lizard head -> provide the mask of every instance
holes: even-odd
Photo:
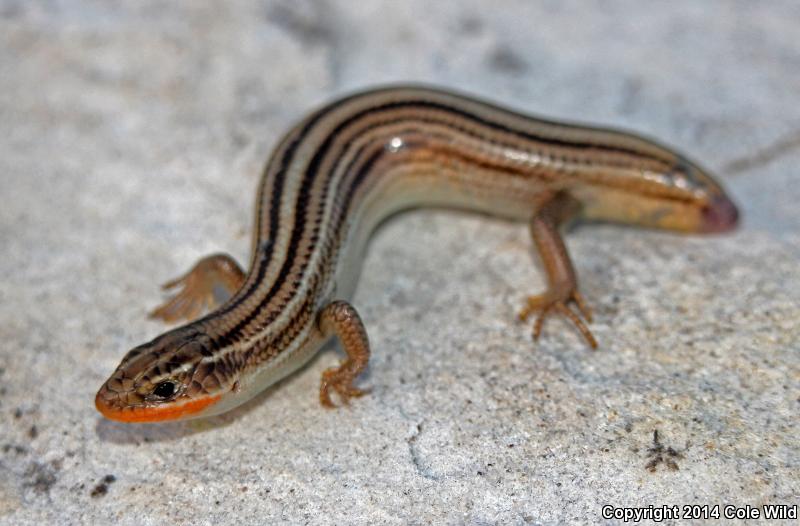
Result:
[[[98,391],[95,400],[96,409],[109,419],[125,422],[155,422],[199,417],[217,413],[215,406],[225,392],[230,390],[226,368],[213,361],[209,337],[190,325],[170,331],[150,342],[137,347],[128,352],[114,372]]]

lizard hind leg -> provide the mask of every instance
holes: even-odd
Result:
[[[587,342],[593,349],[597,348],[597,342],[579,314],[588,322],[592,321],[591,312],[585,300],[578,290],[577,278],[565,245],[558,230],[559,226],[573,217],[580,209],[579,203],[565,192],[559,192],[548,197],[537,210],[530,222],[530,232],[547,276],[548,290],[542,294],[528,297],[526,304],[518,315],[522,321],[527,320],[533,312],[540,312],[533,327],[533,338],[537,341],[541,333],[544,320],[550,314],[555,312],[568,318],[579,330]],[[578,309],[577,313],[568,306],[574,302]]]
[[[335,390],[343,404],[348,404],[350,398],[363,396],[368,390],[358,388],[353,385],[354,381],[366,368],[370,354],[370,347],[366,331],[356,310],[348,302],[337,300],[327,305],[320,313],[318,319],[318,325],[324,337],[337,336],[347,356],[346,360],[337,367],[326,369],[322,375],[319,395],[321,404],[328,409],[336,407],[332,401],[330,394],[331,390]]]
[[[161,288],[168,290],[180,288],[177,293],[149,313],[150,318],[156,318],[168,323],[174,322],[182,319],[192,321],[207,311],[213,310],[240,289],[245,279],[245,273],[232,257],[226,254],[214,254],[201,259],[185,274],[164,284]]]

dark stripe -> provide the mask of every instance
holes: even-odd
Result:
[[[287,324],[282,331],[258,342],[242,353],[243,362],[247,362],[250,356],[258,355],[260,361],[269,360],[279,355],[285,348],[279,348],[274,345],[286,339],[293,340],[302,329],[306,321],[312,318],[314,314],[310,312],[314,299],[310,294],[309,296],[298,309],[297,313]]]
[[[441,103],[421,100],[405,100],[366,108],[342,121],[329,133],[316,151],[309,164],[300,187],[295,210],[302,212],[315,182],[321,164],[336,137],[346,128],[363,117],[397,109],[414,107],[448,112],[489,128],[525,138],[529,140],[551,146],[578,149],[601,149],[638,157],[649,157],[634,149],[615,146],[604,146],[589,142],[574,142],[539,136],[527,131],[516,130],[507,126]],[[236,339],[237,333],[257,317],[262,307],[272,299],[285,281],[294,262],[296,252],[306,225],[306,213],[295,213],[295,221],[288,249],[280,271],[267,294],[251,312],[236,324],[230,331],[215,338],[217,344],[226,344]],[[298,136],[294,139],[284,155],[278,172],[270,206],[270,227],[269,238],[274,239],[278,226],[281,194],[286,171],[299,145],[312,128],[322,117],[356,96],[334,103],[318,111],[305,125]],[[257,274],[250,287],[222,310],[212,313],[207,317],[217,317],[234,309],[244,301],[261,282],[268,266],[262,263],[256,270]],[[534,119],[500,108],[496,108],[502,112],[533,120]],[[341,151],[346,151],[347,146],[360,136],[355,136]]]
[[[245,279],[251,284],[247,290],[241,290],[223,307],[203,317],[199,322],[217,318],[235,309],[252,294],[253,290],[259,286],[272,259],[274,240],[277,232],[280,208],[280,202],[284,185],[286,171],[298,148],[304,138],[322,117],[338,106],[338,104],[332,104],[322,108],[312,115],[296,137],[292,140],[282,158],[275,179],[275,184],[271,192],[270,211],[270,226],[267,238],[271,243],[269,245],[270,249],[265,261],[249,271],[258,270],[255,280]],[[263,198],[263,186],[257,207],[256,220],[254,236],[258,239],[262,238],[261,231],[261,216],[264,207]],[[230,337],[235,331],[231,330],[226,334],[212,336],[212,340],[218,348],[231,343]],[[267,175],[266,170],[262,177],[262,182],[265,186]],[[253,264],[257,263],[257,258],[253,257]],[[256,244],[257,251],[260,244]]]

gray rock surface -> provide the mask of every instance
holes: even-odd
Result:
[[[275,1],[269,2],[36,1],[2,0],[0,9],[0,524],[408,524],[540,524],[600,521],[602,506],[798,503],[800,492],[800,211],[800,103],[800,12],[795,1],[559,2],[426,2]],[[144,314],[161,300],[157,285],[185,270],[201,255],[224,249],[247,261],[253,194],[261,166],[279,135],[311,107],[355,88],[404,79],[460,88],[527,112],[633,128],[674,144],[719,173],[744,212],[743,229],[722,237],[690,237],[603,225],[582,227],[567,237],[585,294],[597,311],[593,330],[602,348],[591,353],[565,321],[550,320],[538,345],[530,341],[530,327],[514,320],[524,295],[542,289],[542,275],[533,267],[526,227],[454,212],[423,211],[399,217],[376,234],[355,300],[370,331],[375,353],[365,380],[374,392],[345,410],[325,411],[316,400],[319,374],[340,358],[334,349],[241,409],[207,421],[149,426],[121,425],[104,420],[93,408],[93,394],[127,349],[164,331]]]

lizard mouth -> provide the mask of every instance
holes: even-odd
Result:
[[[194,416],[215,403],[220,399],[220,395],[203,397],[183,402],[173,402],[168,404],[156,405],[127,406],[115,402],[115,399],[104,386],[97,394],[95,400],[95,406],[102,415],[111,420],[128,423],[138,423],[159,422],[184,419]]]
[[[710,203],[703,208],[702,215],[701,232],[710,233],[719,233],[731,231],[736,228],[739,220],[739,213],[737,208],[729,198],[723,195],[718,195],[712,199]]]

